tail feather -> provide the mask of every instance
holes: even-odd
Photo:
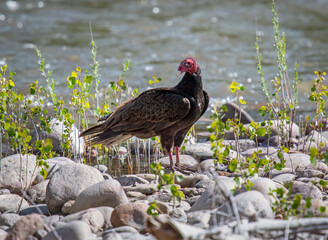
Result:
[[[125,134],[120,131],[116,132],[109,129],[104,130],[103,128],[103,124],[99,124],[87,129],[80,134],[80,137],[91,135],[92,136],[87,139],[88,144],[89,142],[93,145],[94,144],[100,144],[111,145],[120,142],[129,138],[133,136],[129,134]]]
[[[102,126],[104,124],[100,124],[96,125],[87,129],[81,133],[80,133],[79,137],[87,136],[90,135],[94,134],[99,133],[102,131],[103,131]]]
[[[126,135],[120,132],[115,132],[108,130],[105,131],[93,136],[90,138],[91,144],[98,144],[111,145],[125,140],[133,136],[131,135]]]

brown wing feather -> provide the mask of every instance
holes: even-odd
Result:
[[[102,130],[110,129],[113,131],[122,131],[126,132],[137,131],[140,129],[152,131],[160,131],[180,120],[185,116],[186,116],[190,109],[190,103],[188,99],[168,89],[153,89],[144,92],[136,98],[122,104],[106,121],[103,126]]]

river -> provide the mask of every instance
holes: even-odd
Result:
[[[91,35],[89,30],[91,25],[93,38],[98,47],[98,58],[100,63],[101,83],[102,88],[108,87],[109,82],[116,80],[121,73],[122,65],[126,58],[131,58],[131,68],[126,75],[126,80],[129,86],[145,90],[149,79],[154,75],[163,79],[157,86],[173,86],[181,79],[177,71],[178,64],[186,56],[195,57],[202,70],[205,89],[209,92],[213,103],[226,101],[233,97],[229,90],[230,82],[235,80],[245,85],[244,99],[248,102],[247,108],[255,118],[260,119],[256,112],[259,104],[265,103],[265,98],[260,86],[260,78],[257,73],[256,58],[254,43],[257,34],[263,55],[263,68],[268,82],[278,73],[273,44],[271,17],[271,1],[236,0],[217,1],[213,0],[195,1],[172,1],[143,0],[137,1],[118,1],[92,0],[70,1],[65,0],[39,1],[26,0],[28,1],[0,1],[0,65],[8,64],[9,70],[16,72],[15,81],[16,87],[21,91],[26,91],[30,83],[36,80],[44,81],[39,72],[37,63],[38,59],[34,49],[37,45],[46,60],[46,69],[53,71],[52,76],[56,83],[56,92],[67,99],[69,91],[66,85],[66,78],[78,64],[83,70],[89,69],[91,61],[90,48]],[[327,70],[328,64],[328,14],[328,5],[326,0],[286,0],[277,2],[281,29],[286,33],[287,45],[287,60],[291,74],[296,60],[300,63],[300,116],[313,112],[314,106],[308,99],[314,76],[313,70]]]

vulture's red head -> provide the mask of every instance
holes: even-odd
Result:
[[[180,64],[178,68],[178,71],[180,71],[180,73],[187,72],[191,74],[196,73],[197,71],[197,64],[195,60],[196,59],[194,59],[190,57],[189,57],[185,59],[180,63]]]

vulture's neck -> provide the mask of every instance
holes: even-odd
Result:
[[[181,91],[188,94],[189,95],[197,98],[200,94],[203,94],[202,79],[201,75],[201,71],[199,67],[198,66],[197,72],[193,74],[191,74],[186,72],[184,76],[180,82],[174,87],[179,91]]]

